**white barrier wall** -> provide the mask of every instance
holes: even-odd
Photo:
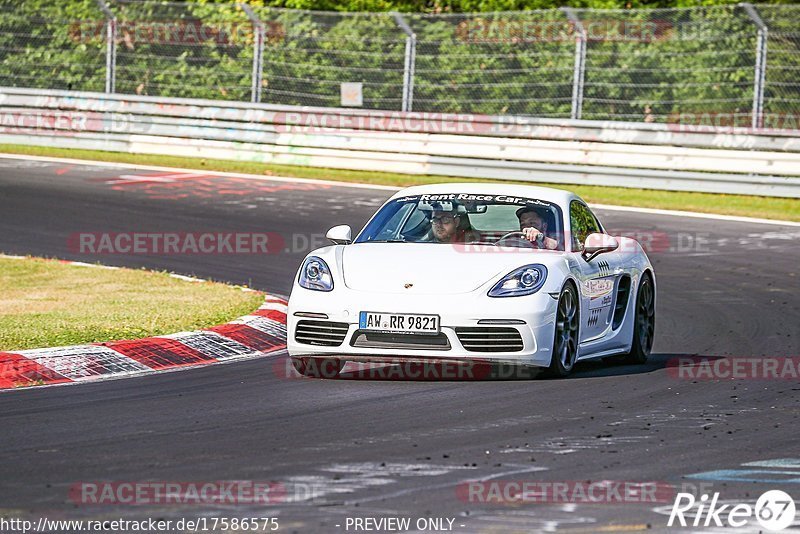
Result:
[[[148,154],[161,154],[346,169],[517,180],[788,197],[800,198],[800,132],[781,130],[686,128],[676,125],[536,119],[521,117],[383,112],[330,108],[304,108],[258,104],[9,88],[0,88],[0,143],[91,149]]]

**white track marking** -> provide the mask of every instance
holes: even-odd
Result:
[[[591,204],[592,208],[614,211],[632,212],[659,215],[708,219],[756,224],[782,225],[800,227],[800,222],[746,217],[683,211],[633,207],[598,204]]]
[[[61,158],[41,156],[31,156],[15,154],[0,154],[0,159],[8,159],[29,160],[45,162],[93,166],[120,169],[130,169],[190,174],[194,175],[198,174],[198,169],[190,169],[152,165],[130,164],[115,162],[106,162],[68,158]],[[265,176],[253,174],[209,170],[202,175],[206,176],[214,176],[235,177],[266,181],[319,184],[391,191],[396,191],[402,188],[390,186],[344,182],[331,180],[309,179],[291,177]]]
[[[598,204],[591,204],[594,208],[618,211],[624,211],[669,216],[698,218],[758,224],[800,226],[800,222],[711,214],[695,212]],[[10,159],[27,160],[56,163],[94,166],[111,168],[132,169],[190,174],[194,175],[198,174],[198,169],[188,169],[172,167],[132,164],[127,164],[115,162],[99,162],[88,160],[39,156],[30,156],[15,154],[0,154],[0,159]],[[212,176],[234,177],[266,181],[321,184],[344,187],[390,191],[399,191],[400,187],[329,180],[308,179],[289,177],[265,176],[243,173],[216,171],[210,170],[203,175]]]
[[[36,362],[40,365],[74,381],[93,379],[109,374],[121,376],[153,371],[149,367],[110,348],[97,345],[80,345],[76,346],[23,350],[13,352]]]

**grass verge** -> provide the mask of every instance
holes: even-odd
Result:
[[[211,282],[196,283],[170,277],[168,273],[128,269],[105,269],[70,265],[51,260],[33,258],[17,259],[0,256],[0,350],[16,350],[139,338],[213,326],[252,312],[263,302],[263,293],[247,292],[233,286]]]
[[[18,145],[0,144],[0,153],[72,158],[100,161],[185,168],[212,171],[239,172],[268,176],[281,176],[398,186],[398,187],[433,183],[478,181],[487,182],[501,182],[493,179],[482,180],[445,176],[415,175],[381,172],[343,170],[269,164],[256,162],[206,159],[171,156],[133,154],[75,149],[67,149]],[[596,186],[537,183],[541,185],[574,191],[588,202],[592,203],[690,211],[751,217],[800,221],[800,202],[795,199],[737,195],[679,192]],[[502,183],[531,183],[503,181]]]

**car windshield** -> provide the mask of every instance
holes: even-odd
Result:
[[[557,241],[559,250],[563,250],[562,213],[557,205],[539,199],[515,196],[460,193],[449,194],[417,195],[398,198],[384,205],[356,238],[355,243],[383,242],[412,243],[478,243],[503,246],[536,247],[535,243],[523,236],[521,229],[534,226],[544,237]]]

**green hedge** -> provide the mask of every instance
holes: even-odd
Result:
[[[404,15],[417,36],[414,109],[420,111],[457,112],[565,117],[570,115],[575,45],[568,21],[562,10],[464,14],[457,11],[553,7],[551,2],[481,1],[469,0],[439,4],[374,0],[341,4],[319,0],[291,0],[252,6],[267,28],[261,96],[264,102],[297,105],[338,106],[340,82],[363,82],[364,108],[401,109],[405,37],[387,10],[418,11]],[[676,9],[577,10],[590,33],[587,49],[583,118],[647,121],[676,121],[684,114],[708,115],[710,122],[748,124],[752,104],[756,29],[742,9],[729,5]],[[246,13],[234,4],[203,2],[181,4],[131,0],[111,3],[118,20],[116,91],[121,93],[237,100],[250,100],[254,33]],[[102,91],[105,83],[104,17],[93,0],[74,0],[64,3],[0,0],[0,85]],[[800,22],[800,7],[791,5],[758,6],[770,28],[765,111],[785,117],[800,113]],[[616,1],[575,2],[576,6],[620,8]],[[290,10],[275,6],[341,10],[337,13]],[[625,6],[663,7],[667,2],[645,3],[625,2]],[[379,13],[346,13],[342,10],[383,10]]]

